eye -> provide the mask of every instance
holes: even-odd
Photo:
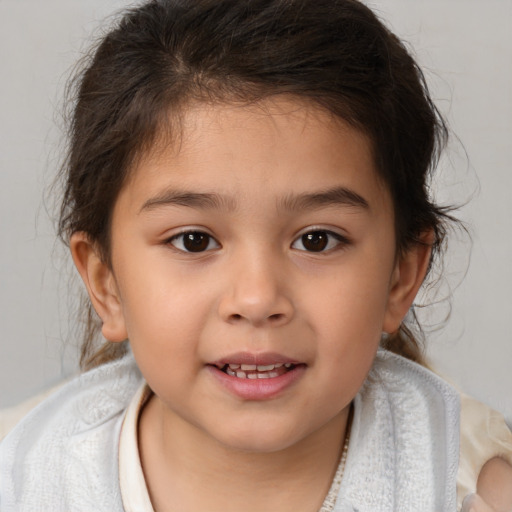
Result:
[[[187,231],[175,235],[166,242],[169,243],[179,250],[185,252],[197,253],[215,249],[220,247],[219,243],[209,234],[199,231]]]
[[[310,252],[325,252],[335,248],[341,244],[348,244],[348,240],[344,237],[336,233],[326,230],[314,230],[303,234],[292,243],[292,248]]]

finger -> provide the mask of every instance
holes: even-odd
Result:
[[[461,512],[495,512],[493,508],[488,505],[479,495],[475,494],[470,494],[465,497],[462,504]]]
[[[510,512],[512,509],[512,466],[506,461],[498,457],[495,457],[487,462],[483,467],[478,478],[477,485],[477,492],[480,497],[497,512]]]

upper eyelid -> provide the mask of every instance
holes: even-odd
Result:
[[[179,236],[184,235],[188,233],[201,233],[207,235],[216,240],[218,239],[207,229],[208,228],[196,226],[188,227],[189,226],[181,228],[176,228],[179,230],[169,235],[166,235],[165,238],[166,240],[170,240]]]
[[[293,240],[294,241],[308,233],[317,232],[324,232],[348,241],[351,238],[340,228],[326,227],[320,226],[309,226],[298,231]]]
[[[185,229],[187,230],[180,231],[171,235],[167,237],[166,236],[166,240],[172,240],[185,235],[192,233],[197,233],[205,235],[216,241],[216,243],[220,245],[220,243],[215,236],[208,232],[203,230],[195,229]]]

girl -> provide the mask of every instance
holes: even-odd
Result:
[[[450,215],[428,198],[428,179],[446,138],[447,129],[430,99],[420,70],[402,45],[365,6],[353,0],[154,0],[128,12],[100,43],[78,79],[60,227],[108,342],[96,347],[92,312],[81,359],[86,372],[33,411],[1,444],[1,510],[104,511],[264,511],[454,511],[466,493],[477,489],[477,473],[488,458],[478,487],[487,504],[473,496],[466,507],[511,509],[506,444],[509,431],[493,429],[502,447],[485,440],[474,462],[459,446],[460,407],[457,392],[426,369],[413,326],[403,321],[441,246]],[[470,482],[456,476],[459,467],[470,473]]]

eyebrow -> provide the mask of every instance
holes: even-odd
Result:
[[[366,210],[370,209],[368,201],[356,192],[345,187],[335,187],[327,190],[311,193],[304,193],[297,195],[290,194],[278,201],[278,209],[293,212],[307,210],[312,210],[328,206],[345,206],[359,208]],[[201,193],[188,191],[170,189],[147,200],[141,208],[139,213],[167,206],[183,206],[197,209],[212,210],[222,210],[233,211],[237,209],[237,200],[233,197],[212,193],[205,192]]]
[[[172,190],[167,190],[160,194],[147,200],[140,209],[140,212],[145,211],[152,210],[159,207],[166,206],[183,206],[192,208],[210,210],[214,209],[231,211],[235,210],[237,205],[234,198],[224,196],[214,193],[200,193],[188,191]]]
[[[370,209],[368,201],[363,197],[354,191],[345,187],[340,186],[322,191],[288,196],[281,200],[279,204],[279,208],[289,211],[311,210],[328,206],[345,206],[359,208],[366,210]]]

